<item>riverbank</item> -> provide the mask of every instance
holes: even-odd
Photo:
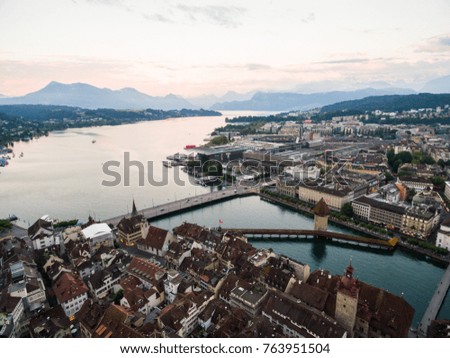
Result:
[[[271,195],[267,192],[260,192],[259,194],[261,199],[269,202],[289,208],[302,213],[310,217],[314,216],[312,208],[304,203],[288,201],[273,195]],[[402,249],[423,255],[439,262],[439,263],[450,264],[450,253],[445,256],[437,254],[432,251],[411,244],[399,237],[398,246]],[[369,230],[353,223],[341,220],[333,216],[329,216],[329,221],[346,228],[369,236],[375,238],[384,240],[388,240],[392,237],[380,233]]]

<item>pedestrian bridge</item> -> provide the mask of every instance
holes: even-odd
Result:
[[[398,242],[398,238],[392,238],[388,240],[376,239],[329,231],[308,230],[296,229],[277,229],[247,228],[231,228],[221,230],[237,231],[249,238],[276,239],[281,240],[285,239],[306,238],[319,238],[326,239],[338,242],[348,243],[360,246],[388,250],[392,250],[396,248]]]
[[[241,187],[239,188],[230,188],[223,190],[219,190],[208,193],[195,196],[159,205],[141,210],[137,211],[140,215],[149,220],[158,218],[189,210],[208,205],[212,203],[219,202],[239,197],[258,194],[258,190],[254,188],[249,188]],[[130,215],[128,214],[124,214],[109,219],[103,220],[107,223],[115,226],[125,217]]]

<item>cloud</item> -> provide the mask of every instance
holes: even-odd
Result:
[[[311,12],[311,13],[307,14],[309,15],[301,19],[301,22],[307,24],[315,21],[315,14]]]
[[[142,17],[146,20],[148,20],[153,22],[168,23],[174,23],[175,21],[161,14],[157,13],[150,14],[144,13],[143,12]]]
[[[198,22],[205,21],[215,25],[232,28],[236,28],[242,24],[239,18],[247,11],[243,7],[229,6],[195,6],[191,5],[179,4],[176,8],[186,15],[190,21],[194,22]]]
[[[433,53],[440,52],[450,52],[450,34],[444,34],[446,35],[442,35],[429,38],[417,46],[416,51],[417,52],[429,52]]]
[[[327,61],[315,62],[315,64],[347,64],[366,63],[372,60],[368,58],[349,58],[347,59],[331,60]]]

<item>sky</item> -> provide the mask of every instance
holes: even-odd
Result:
[[[164,95],[172,93],[188,97],[204,95],[224,95],[228,90],[243,93],[257,90],[314,92],[319,90],[352,89],[368,85],[381,86],[386,82],[395,86],[420,88],[427,80],[450,74],[450,0],[273,0],[219,0],[4,0],[0,0],[0,94],[18,96],[40,89],[52,81],[67,83],[81,82],[114,89],[131,87],[151,95]]]

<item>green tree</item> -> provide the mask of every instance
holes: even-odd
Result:
[[[342,206],[341,210],[341,214],[349,218],[352,218],[353,216],[353,208],[351,204],[352,203],[346,203]]]

